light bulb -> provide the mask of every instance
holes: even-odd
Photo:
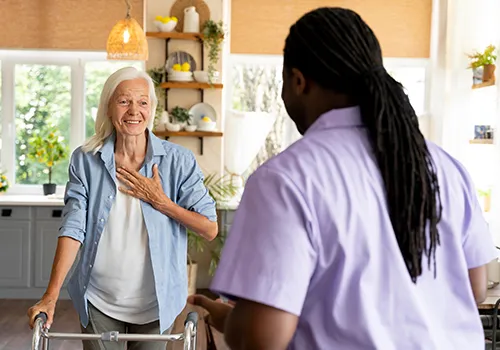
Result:
[[[128,29],[129,28],[126,28],[123,34],[123,40],[126,45],[128,43],[130,39],[130,35]]]

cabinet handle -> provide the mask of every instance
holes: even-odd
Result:
[[[52,217],[56,218],[60,218],[62,215],[62,210],[53,210],[52,213]]]
[[[10,217],[12,214],[12,209],[2,209],[1,212],[1,216],[4,217]]]

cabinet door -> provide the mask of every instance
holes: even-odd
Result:
[[[36,220],[35,239],[35,267],[34,265],[35,273],[35,279],[34,281],[35,287],[47,287],[49,280],[59,234],[58,230],[59,230],[60,223],[56,221],[46,221]]]
[[[4,219],[0,218],[0,287],[30,287],[30,249],[31,245],[30,238],[31,225],[30,221],[22,220]]]

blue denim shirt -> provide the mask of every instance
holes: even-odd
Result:
[[[60,234],[81,241],[80,258],[68,285],[68,292],[79,315],[81,323],[85,328],[88,324],[88,308],[86,292],[96,255],[100,237],[106,224],[117,190],[114,152],[115,134],[107,139],[102,147],[96,154],[83,152],[79,147],[72,154],[69,169],[69,181],[66,186],[64,211]],[[142,211],[149,238],[149,244],[159,310],[160,329],[162,333],[169,328],[185,306],[187,298],[187,229],[174,220],[156,210],[149,203],[141,202]],[[152,177],[152,166],[157,163],[164,191],[176,204],[186,209],[200,213],[212,221],[216,221],[216,211],[215,202],[210,196],[203,182],[203,175],[199,168],[192,152],[180,146],[160,139],[149,131],[149,139],[146,157],[140,172],[143,176]]]

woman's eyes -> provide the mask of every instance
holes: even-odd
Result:
[[[118,103],[121,105],[126,105],[130,104],[131,101],[127,100],[120,100]],[[138,103],[142,106],[146,106],[148,105],[148,101],[141,101]]]

